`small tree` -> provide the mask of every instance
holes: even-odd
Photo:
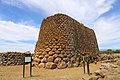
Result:
[[[109,49],[105,52],[108,54],[112,54],[113,52],[113,50],[111,49]]]
[[[120,50],[116,49],[118,50],[114,50],[114,53],[120,53]]]

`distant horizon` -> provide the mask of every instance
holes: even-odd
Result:
[[[39,32],[41,24],[42,24],[42,20],[47,17],[57,13],[62,13],[68,15],[73,18],[79,22],[84,24],[86,26],[94,30],[96,35],[99,47],[99,49],[115,49],[120,48],[120,8],[120,0],[61,0],[57,1],[45,0],[0,0],[0,52],[11,51],[22,51],[20,52],[29,51],[34,52],[36,42],[37,42]]]
[[[4,52],[2,53],[8,52],[23,52],[23,53],[28,51],[6,51]],[[107,49],[98,49],[101,51],[105,51],[109,49]],[[111,49],[114,50],[120,50],[120,49]],[[3,51],[0,51],[1,54],[2,52]],[[35,52],[30,52],[33,53]]]
[[[107,49],[100,49],[100,51],[109,50]],[[120,49],[111,49],[114,50],[120,50]]]

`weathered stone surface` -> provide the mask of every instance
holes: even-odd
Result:
[[[75,63],[76,61],[74,57],[72,57],[71,60],[72,63]]]
[[[57,56],[63,58],[63,54],[60,54]]]
[[[57,67],[59,69],[63,69],[67,67],[67,65],[64,61],[60,63]]]
[[[47,63],[47,58],[44,57],[41,61],[41,63]]]
[[[67,63],[68,67],[69,68],[73,67],[73,64],[70,62]]]
[[[49,52],[51,49],[49,48],[48,47],[45,51]]]
[[[41,59],[38,58],[34,58],[34,61],[37,62],[41,62]]]
[[[54,69],[58,66],[56,64],[52,62],[48,62],[47,64],[46,62],[46,67],[44,68],[50,69]]]
[[[94,31],[91,29],[86,27],[81,23],[80,23],[68,16],[64,14],[56,14],[53,16],[51,16],[44,19],[40,28],[40,32],[38,38],[38,40],[36,44],[35,51],[35,55],[38,55],[33,59],[38,58],[44,62],[45,62],[43,58],[47,58],[48,59],[47,62],[54,62],[58,64],[60,68],[64,66],[61,66],[64,64],[66,64],[67,66],[68,61],[72,61],[69,64],[76,66],[80,65],[75,62],[80,62],[80,56],[88,54],[92,56],[96,56],[97,55],[99,51],[98,47],[97,42]],[[61,63],[61,65],[59,65],[58,61],[65,61]],[[57,60],[57,57],[60,57],[61,59],[62,60]],[[63,67],[65,67],[66,69],[66,66]],[[35,61],[34,59],[33,61]],[[74,64],[75,63],[77,64]]]
[[[42,54],[43,55],[45,56],[47,53],[46,51],[43,51]]]
[[[103,65],[102,63],[100,69],[104,69],[108,70],[110,68],[110,64],[108,63],[104,63]]]
[[[99,78],[99,76],[93,76],[93,75],[88,79],[91,80],[98,80]]]
[[[63,58],[63,61],[67,63],[69,60],[69,58]]]
[[[40,56],[37,58],[41,59],[45,56],[41,55],[38,55]]]
[[[61,58],[59,57],[55,59],[54,62],[57,63],[61,62]]]
[[[47,61],[49,62],[53,62],[54,58],[53,56],[49,56]]]
[[[47,54],[49,54],[51,56],[55,53],[51,51]]]
[[[95,71],[94,74],[92,74],[92,76],[90,76],[91,78],[92,76],[96,76],[98,78],[98,80],[120,80],[120,66],[116,64],[118,63],[119,60],[119,58],[116,58],[114,62],[114,59],[113,60],[110,59],[109,62],[103,63],[101,64],[101,66],[100,66],[100,70]],[[112,62],[111,62],[112,61]]]
[[[103,78],[106,76],[108,71],[104,69],[100,70],[98,70],[94,72],[96,76],[101,76]]]
[[[109,75],[105,76],[106,77],[102,80],[120,80],[120,75]]]
[[[119,67],[120,65],[120,61],[119,59],[116,63]]]
[[[58,57],[58,54],[54,54],[53,57],[56,58]]]
[[[46,64],[47,63],[41,63],[37,66],[40,68],[45,68]]]
[[[77,62],[72,65],[75,67],[79,67],[80,63],[78,62]]]
[[[76,62],[80,62],[80,58],[78,56],[76,59]]]
[[[82,79],[83,80],[98,80],[100,78],[98,76],[94,76],[94,75],[91,76],[87,74],[85,74]]]
[[[48,58],[50,56],[47,54],[43,57]]]
[[[42,55],[43,51],[36,52],[39,53],[34,56],[35,57],[37,55]]]

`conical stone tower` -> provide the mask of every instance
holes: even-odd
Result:
[[[86,55],[86,54],[91,56],[94,60],[99,51],[97,42],[95,34],[93,30],[84,26],[84,25],[78,22],[72,18],[64,14],[55,14],[55,15],[48,17],[44,19],[40,28],[40,31],[37,43],[36,42],[35,51],[34,63],[36,66],[53,69],[54,68],[59,68],[74,67],[78,67],[80,64],[82,59],[82,55]]]

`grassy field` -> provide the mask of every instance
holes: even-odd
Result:
[[[52,69],[54,70],[40,68],[34,67],[33,66],[33,70],[32,77],[29,77],[29,65],[26,65],[26,69],[25,78],[22,78],[22,68],[24,68],[20,65],[21,66],[0,66],[0,80],[82,80],[83,75],[84,77],[83,71],[83,67],[72,68],[62,69]],[[99,64],[90,64],[90,71],[93,72],[97,70],[97,68],[98,70],[101,63],[97,63]]]

